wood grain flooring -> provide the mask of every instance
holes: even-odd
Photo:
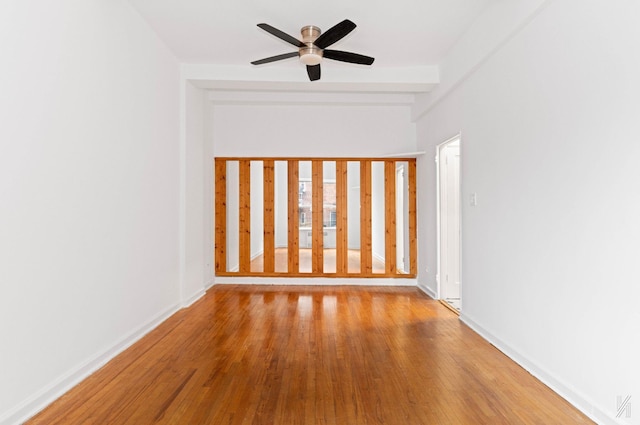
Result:
[[[275,272],[288,273],[288,252],[287,248],[275,248],[274,268]],[[336,273],[336,248],[328,248],[323,250],[323,273]],[[312,273],[312,250],[305,248],[299,248],[299,271],[303,273]],[[361,272],[360,259],[360,250],[348,250],[347,261],[347,267],[348,273],[358,274]],[[251,272],[263,272],[264,268],[264,256],[261,255],[251,261]],[[372,261],[372,273],[377,274],[385,273],[385,263],[375,258]]]
[[[298,287],[217,285],[190,308],[179,312],[36,416],[28,424],[399,424],[583,424],[592,422],[561,398],[460,322],[455,314],[413,287]]]

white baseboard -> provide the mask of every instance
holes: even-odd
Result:
[[[159,314],[147,323],[129,334],[112,347],[70,370],[15,407],[4,414],[0,417],[0,425],[16,425],[21,424],[35,415],[64,394],[132,345],[179,310],[179,305],[174,305]]]
[[[185,301],[182,304],[182,308],[187,308],[189,307],[195,302],[203,296],[205,295],[205,288],[203,287]]]
[[[215,285],[215,281],[213,278],[206,282],[204,288],[205,292],[213,286]]]
[[[609,415],[605,414],[603,410],[598,407],[586,397],[581,394],[570,386],[554,376],[507,344],[485,329],[467,315],[462,312],[460,316],[460,320],[493,345],[508,357],[518,364],[543,383],[587,416],[598,424],[609,425],[618,425],[626,423],[624,420],[616,419]]]
[[[437,299],[436,293],[432,290],[426,286],[424,286],[418,283],[417,286],[420,290],[429,296],[434,299]]]

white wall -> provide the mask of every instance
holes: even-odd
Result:
[[[360,249],[361,236],[360,231],[360,163],[349,161],[347,164],[347,185],[348,189],[347,196],[347,207],[348,215],[347,219],[348,239],[348,249]]]
[[[0,5],[0,37],[3,41],[0,59],[0,149],[0,424],[16,423],[39,408],[178,307],[178,132],[178,63],[126,2],[120,0],[58,1],[3,1]]]
[[[251,189],[250,194],[250,206],[253,211],[263,211],[264,201],[264,188],[263,165],[262,161],[250,161],[250,168]],[[264,250],[264,240],[263,236],[264,228],[264,214],[259,213],[257,214],[250,214],[250,258],[253,259],[261,255]]]
[[[438,66],[440,79],[438,84],[431,91],[417,95],[414,107],[414,117],[418,117],[441,99],[445,97],[487,60],[533,19],[555,0],[498,0],[493,2],[475,19],[452,47]]]
[[[640,397],[640,344],[636,343],[640,330],[640,292],[636,265],[640,248],[640,172],[640,145],[636,139],[640,128],[640,29],[636,22],[640,12],[640,3],[633,1],[560,0],[549,2],[534,18],[428,111],[418,122],[418,147],[434,154],[436,145],[462,130],[462,247],[462,285],[463,319],[600,423],[640,423],[640,417],[634,409],[632,418],[615,419],[617,396]],[[423,253],[435,252],[434,219],[421,228],[421,267],[435,268],[434,257]],[[420,208],[433,210],[435,187],[429,187],[420,200]],[[420,178],[435,181],[435,170],[430,153]],[[477,193],[478,205],[472,208],[467,201],[471,193]],[[435,282],[427,275],[420,285],[431,285]]]
[[[373,157],[397,152],[413,152],[415,148],[415,127],[410,118],[410,110],[408,106],[387,105],[374,106],[298,104],[290,105],[276,104],[248,105],[215,105],[212,109],[213,147],[215,156],[286,156],[291,157],[326,156],[369,156]]]
[[[226,265],[227,271],[237,271],[239,268],[239,238],[230,236],[239,234],[239,214],[226,214],[226,236],[227,240],[226,249]],[[227,203],[226,207],[230,211],[239,211],[239,161],[227,161],[226,183]],[[215,188],[211,186],[211,192]]]
[[[276,248],[283,247],[287,247],[288,243],[288,193],[287,189],[288,185],[288,172],[287,163],[283,161],[275,161],[274,165],[275,171],[275,175],[274,179],[275,183],[274,201],[275,207],[274,215],[275,225],[275,244]]]
[[[181,258],[181,300],[184,305],[189,305],[204,293],[204,289],[211,279],[209,275],[212,257],[208,256],[209,245],[213,235],[207,221],[209,217],[206,213],[211,198],[205,189],[205,182],[211,177],[210,170],[214,165],[209,161],[205,161],[205,91],[195,87],[190,83],[185,81],[181,83],[184,91],[184,138],[181,155],[181,185],[182,189],[181,204]]]
[[[376,161],[371,164],[371,247],[373,258],[383,263],[386,262],[385,251],[386,246],[385,241],[386,232],[385,207],[385,164],[380,161]]]

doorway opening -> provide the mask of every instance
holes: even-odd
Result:
[[[438,204],[438,271],[437,275],[438,287],[438,298],[458,312],[462,309],[460,261],[461,254],[460,203],[460,134],[440,144],[437,148]]]

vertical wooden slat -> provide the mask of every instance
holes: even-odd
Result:
[[[239,273],[246,273],[250,272],[251,228],[250,188],[251,184],[250,165],[250,160],[240,160],[239,163]]]
[[[276,268],[275,241],[275,195],[275,158],[216,158],[214,165],[215,176],[214,255],[215,271],[217,275],[229,275],[314,276],[326,275],[323,266],[324,231],[323,224],[324,216],[323,169],[324,161],[336,161],[336,276],[373,276],[374,264],[372,249],[372,207],[373,184],[372,167],[373,161],[384,162],[384,188],[385,260],[384,275],[411,277],[417,276],[417,185],[416,160],[407,158],[401,160],[407,164],[407,186],[408,194],[406,215],[408,235],[408,256],[407,273],[398,274],[396,237],[399,230],[396,225],[400,211],[396,205],[397,185],[397,159],[378,159],[364,158],[358,159],[336,158],[284,158],[288,165],[288,264]],[[311,272],[300,274],[299,203],[299,160],[310,161],[312,170],[312,241]],[[360,210],[361,242],[360,273],[349,273],[348,260],[348,161],[360,161]],[[253,161],[262,161],[264,205],[254,208],[254,213],[264,215],[264,265],[262,270],[251,270],[251,166]],[[238,213],[238,272],[230,272],[227,258],[229,231],[226,227],[229,215]],[[227,168],[230,160],[238,163],[238,208],[231,211],[226,199],[229,195]]]
[[[298,160],[288,160],[288,273],[293,274],[299,273],[299,184],[299,164]]]
[[[339,159],[336,163],[336,270],[338,274],[346,274],[348,271],[348,211],[347,195],[348,191],[347,184],[347,161]]]
[[[360,195],[361,199],[360,218],[361,223],[360,226],[361,239],[360,254],[361,273],[369,276],[372,272],[372,234],[371,227],[372,223],[371,218],[371,193],[372,189],[371,178],[371,160],[361,160],[360,173]]]
[[[396,264],[397,260],[396,255],[397,236],[396,221],[396,168],[395,161],[388,159],[385,163],[385,272],[388,274],[396,274]]]
[[[265,159],[263,162],[263,173],[264,189],[263,193],[264,201],[264,219],[263,223],[264,236],[263,267],[263,272],[270,273],[275,271],[275,224],[274,205],[275,201],[274,170],[274,160]]]
[[[227,197],[226,190],[226,169],[227,161],[216,159],[215,162],[215,246],[215,272],[217,273],[226,271],[226,232],[227,222],[226,213],[226,201]]]
[[[323,226],[323,161],[315,159],[312,163],[312,250],[312,273],[323,273],[323,235],[324,231]]]
[[[417,275],[417,201],[417,192],[416,183],[417,179],[416,174],[416,159],[411,159],[408,163],[408,186],[409,196],[408,205],[409,233],[410,269],[409,273],[412,275]]]

